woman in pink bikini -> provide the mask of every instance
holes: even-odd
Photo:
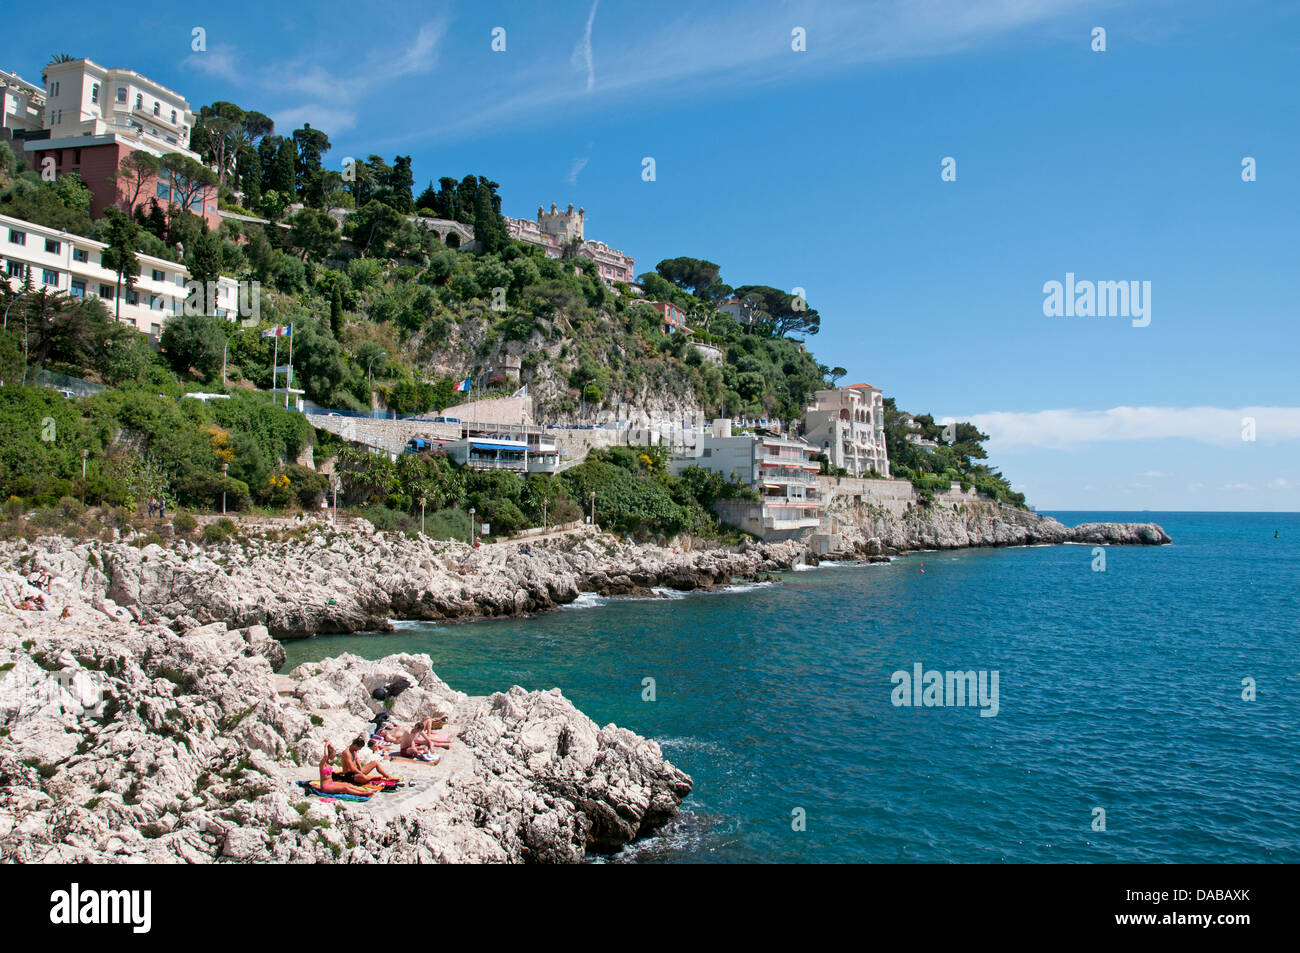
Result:
[[[324,755],[319,765],[320,776],[319,787],[322,792],[329,794],[347,794],[361,796],[368,796],[373,792],[349,783],[333,780],[333,763],[338,754],[332,743],[326,742]]]

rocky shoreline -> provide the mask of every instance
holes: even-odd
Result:
[[[584,591],[604,595],[646,595],[657,587],[688,591],[763,579],[806,560],[817,560],[805,544],[796,540],[686,549],[632,543],[587,527],[530,544],[527,552],[513,542],[482,546],[381,533],[360,519],[343,530],[313,524],[290,532],[245,536],[210,546],[179,539],[167,546],[42,537],[39,545],[10,541],[0,543],[0,567],[23,567],[75,582],[86,601],[111,600],[141,622],[163,620],[185,629],[221,621],[232,628],[264,625],[276,639],[323,633],[377,632],[391,629],[390,619],[434,621],[531,614],[568,604]],[[866,506],[839,512],[844,547],[827,558],[882,558],[916,550],[1074,542],[1107,545],[1159,545],[1171,540],[1156,524],[1087,524],[1073,528],[1029,512],[990,504],[966,504],[959,510],[920,507],[898,517]]]
[[[1058,544],[1125,545],[1164,545],[1172,539],[1155,523],[1089,523],[1069,528],[1055,519],[1028,511],[986,502],[974,502],[951,506],[914,507],[900,516],[872,505],[855,505],[839,497],[828,510],[839,523],[845,547],[839,554],[841,558],[892,556],[919,550]]]
[[[393,655],[371,662],[347,654],[276,675],[286,657],[277,636],[386,629],[390,619],[458,619],[537,612],[570,602],[581,592],[639,596],[661,586],[688,591],[761,578],[814,558],[799,541],[688,549],[636,545],[587,529],[528,544],[482,546],[385,535],[362,522],[339,532],[318,525],[204,546],[179,539],[167,547],[133,540],[79,541],[57,537],[0,543],[0,860],[24,862],[575,862],[650,834],[675,815],[692,779],[665,760],[657,744],[611,724],[600,728],[558,692],[510,691],[472,699],[438,679],[427,656]],[[1074,528],[1020,510],[977,504],[894,516],[862,507],[839,514],[844,545],[834,557],[880,559],[917,549],[1045,543],[1156,544],[1170,541],[1156,525],[1092,524]],[[400,765],[411,785],[362,805],[309,799],[296,782],[311,778],[326,740],[339,746],[385,717],[405,720],[444,715],[454,742],[442,765]]]
[[[556,691],[530,693],[518,687],[484,698],[470,698],[441,682],[426,655],[395,655],[371,662],[346,654],[275,676],[271,660],[279,646],[260,625],[234,630],[219,622],[186,630],[155,622],[140,623],[110,600],[83,601],[74,583],[56,578],[46,592],[6,569],[0,578],[0,861],[32,863],[175,862],[575,862],[647,835],[674,815],[692,780],[665,760],[657,744],[611,724],[600,728]],[[313,778],[326,740],[340,747],[385,716],[400,723],[445,715],[453,744],[440,765],[389,763],[408,785],[359,805],[309,797],[296,782]],[[47,611],[12,609],[40,593]]]

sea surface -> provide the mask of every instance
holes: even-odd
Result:
[[[1076,545],[916,553],[881,565],[839,564],[786,573],[779,582],[641,601],[584,596],[573,606],[526,619],[410,626],[387,636],[324,636],[287,643],[288,667],[346,651],[372,658],[399,651],[428,653],[441,677],[457,689],[483,695],[517,684],[533,690],[556,687],[599,724],[613,722],[655,739],[696,784],[679,817],[661,833],[606,859],[616,862],[1300,862],[1300,514],[1145,513],[1051,513],[1069,525],[1096,520],[1158,521],[1175,540],[1169,547],[1106,547],[1102,572],[1092,546]],[[981,717],[981,705],[894,705],[895,674],[918,664],[926,671],[971,671],[998,674],[997,714]],[[644,700],[646,679],[654,679],[654,701]]]

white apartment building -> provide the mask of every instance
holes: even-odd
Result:
[[[116,273],[102,265],[104,243],[0,214],[0,267],[11,289],[19,291],[28,279],[34,289],[60,292],[74,298],[93,297],[101,299],[112,315],[118,312]],[[169,317],[183,313],[189,275],[185,265],[140,253],[141,271],[132,290],[128,291],[123,284],[120,306],[120,320],[157,339]],[[234,317],[239,311],[238,284],[233,278],[221,277],[216,288],[216,307],[212,312],[221,317]]]
[[[46,98],[44,91],[40,87],[26,81],[15,74],[0,69],[0,127],[13,130],[34,131],[43,128],[44,107]]]
[[[114,133],[134,139],[141,145],[159,153],[178,152],[197,158],[189,149],[190,133],[194,123],[194,116],[186,99],[178,93],[131,70],[105,67],[85,58],[63,63],[50,64],[44,70],[46,102],[43,127],[49,130],[51,139],[69,139],[103,136]]]
[[[672,460],[671,471],[679,475],[687,466],[699,466],[756,490],[761,497],[758,503],[734,500],[720,501],[716,509],[722,517],[740,528],[763,538],[780,538],[801,535],[816,528],[820,522],[822,504],[816,478],[821,466],[812,459],[818,451],[805,441],[772,435],[749,433],[732,434],[730,419],[714,420],[711,430],[702,434],[692,450]]]
[[[851,477],[861,477],[872,471],[888,478],[890,472],[884,432],[883,396],[881,390],[869,384],[857,384],[846,387],[816,391],[813,404],[806,409],[804,419],[804,438],[827,455],[830,465],[844,468]]]

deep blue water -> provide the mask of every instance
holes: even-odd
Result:
[[[426,652],[445,681],[475,695],[519,684],[531,689],[559,688],[601,725],[612,721],[654,738],[696,784],[679,822],[618,858],[646,861],[1167,862],[1300,861],[1300,646],[1300,514],[1053,513],[1068,524],[1097,520],[1155,520],[1175,539],[1166,547],[1109,547],[1104,572],[1094,572],[1092,547],[1070,546],[920,553],[885,564],[792,571],[776,584],[659,600],[596,600],[528,619],[425,626],[388,636],[325,636],[288,643],[289,665],[347,651],[374,658],[396,651]],[[928,669],[998,671],[998,714],[980,718],[978,707],[900,707],[891,703],[891,674],[920,662]],[[642,679],[656,679],[657,700],[642,702]],[[1257,700],[1243,701],[1242,679],[1256,680]],[[1106,830],[1093,831],[1094,808],[1105,809]],[[806,830],[792,830],[796,808],[806,816]]]

